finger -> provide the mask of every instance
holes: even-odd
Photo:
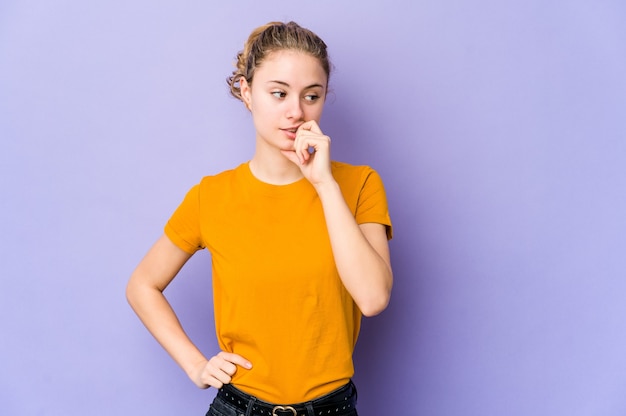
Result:
[[[240,366],[244,368],[248,369],[252,368],[252,363],[243,357],[237,354],[223,351],[218,354],[218,356],[219,356],[226,361]]]
[[[208,384],[212,385],[217,384],[228,384],[232,381],[232,377],[225,373],[221,371],[218,371],[214,374],[209,374],[208,377]]]
[[[219,365],[224,363],[222,360],[214,356],[212,359],[208,361],[206,365],[203,369],[199,376],[199,383],[197,383],[198,386],[204,388],[209,387],[221,388],[223,384],[227,384],[231,381],[231,377],[222,370]]]
[[[330,137],[325,135],[322,133],[317,133],[310,130],[300,130],[296,133],[296,137],[294,142],[294,146],[297,146],[300,141],[306,141],[309,146],[314,146],[318,144],[330,143],[331,141]]]
[[[205,377],[211,377],[215,378],[224,383],[229,382],[231,377],[235,374],[237,369],[235,364],[225,360],[222,356],[216,356],[211,358],[208,363],[204,370]]]
[[[212,375],[208,375],[205,381],[204,382],[208,385],[217,389],[220,389],[224,384],[228,384],[231,380],[221,380],[218,378]]]
[[[299,164],[304,164],[306,160],[310,157],[308,150],[309,146],[307,138],[301,135],[297,136],[294,142],[294,152],[298,160]]]
[[[320,146],[327,142],[327,136],[322,135],[308,131],[302,131],[298,133],[294,142],[294,148],[299,155],[307,161],[309,157],[311,148],[315,151],[319,150]]]
[[[236,365],[232,363],[224,360],[219,369],[220,370],[224,373],[230,377],[231,377],[236,373],[237,369]]]
[[[330,144],[330,137],[322,135],[309,136],[303,133],[302,136],[297,139],[297,143],[295,143],[296,151],[299,157],[303,162],[307,162],[318,153],[329,154]]]
[[[215,381],[208,383],[209,386],[214,387],[214,388],[219,390],[220,389],[224,386],[225,383],[223,383],[216,379],[214,379]]]
[[[309,152],[309,148],[310,146],[305,143],[303,145],[299,151],[299,155],[300,157],[301,163],[305,164],[311,157],[311,153]]]
[[[319,134],[323,134],[319,126],[315,120],[310,120],[308,121],[303,123],[298,129],[299,130],[305,130],[313,132]]]
[[[227,384],[231,382],[233,376],[236,372],[236,365],[226,361],[220,357],[214,356],[209,362],[205,368],[202,375],[203,382],[213,387],[220,388],[222,384]]]

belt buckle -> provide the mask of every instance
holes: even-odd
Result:
[[[276,411],[284,412],[291,411],[293,415],[293,416],[297,416],[297,412],[293,407],[289,406],[275,406],[272,410],[272,416],[277,416],[276,413]]]

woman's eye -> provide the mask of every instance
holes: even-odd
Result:
[[[284,98],[286,95],[287,94],[281,91],[275,91],[271,93],[274,97],[279,98]]]
[[[317,100],[318,98],[319,100],[319,96],[315,94],[310,94],[305,96],[305,100],[310,101],[312,102]]]

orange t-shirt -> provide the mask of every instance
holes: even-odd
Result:
[[[232,381],[234,386],[265,401],[276,403],[296,403],[314,399],[346,384],[354,373],[352,358],[360,327],[361,313],[340,280],[334,261],[321,203],[315,190],[306,179],[282,186],[261,182],[252,175],[247,162],[232,170],[206,177],[190,190],[165,227],[165,233],[177,246],[189,253],[207,247],[211,254],[216,331],[220,349],[242,355],[254,365],[250,371],[239,367]],[[391,226],[383,184],[378,174],[369,167],[332,162],[332,172],[358,224],[372,222],[384,224],[391,239]]]

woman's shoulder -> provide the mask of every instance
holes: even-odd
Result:
[[[376,171],[368,165],[356,165],[338,161],[331,161],[331,168],[334,176],[336,180],[357,180],[359,179],[364,180],[370,175]]]
[[[199,185],[202,187],[212,185],[216,185],[230,183],[234,179],[241,176],[245,171],[247,164],[243,163],[236,167],[229,169],[213,174],[207,175],[201,178]]]

